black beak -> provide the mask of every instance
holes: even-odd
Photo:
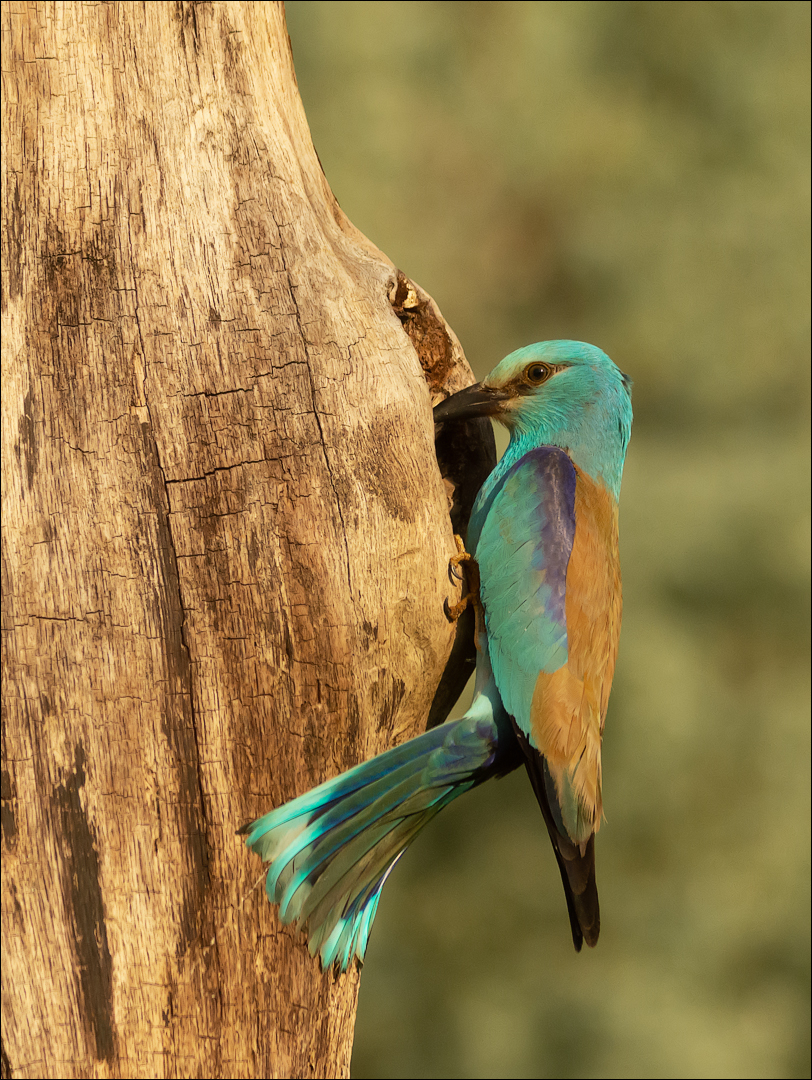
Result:
[[[492,415],[500,411],[503,402],[515,396],[514,392],[500,388],[489,387],[482,383],[476,383],[454,394],[433,408],[434,423],[441,423],[448,420],[463,420]]]

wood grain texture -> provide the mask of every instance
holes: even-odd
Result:
[[[348,1076],[359,974],[324,974],[254,886],[260,870],[234,833],[241,823],[423,728],[458,631],[442,614],[453,542],[446,489],[434,454],[431,398],[473,380],[458,343],[422,292],[427,332],[405,325],[396,268],[345,219],[320,171],[297,90],[281,3],[4,4],[2,137],[3,587],[3,1076]],[[474,470],[476,487],[492,461],[486,445]]]

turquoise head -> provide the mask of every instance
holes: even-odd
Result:
[[[435,421],[489,415],[507,427],[512,438],[505,458],[512,462],[535,447],[551,445],[565,450],[578,468],[600,482],[618,499],[623,467],[632,425],[631,382],[602,350],[583,342],[560,340],[533,344],[507,355],[482,382],[457,393],[434,409]]]

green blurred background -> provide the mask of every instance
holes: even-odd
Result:
[[[604,932],[598,949],[574,955],[561,886],[540,814],[523,773],[486,786],[452,806],[420,837],[386,887],[362,980],[353,1073],[358,1077],[809,1077],[809,813],[808,66],[809,4],[797,2],[287,2],[287,12],[301,94],[326,175],[347,214],[392,260],[434,296],[481,377],[507,352],[535,340],[564,336],[598,343],[634,378],[635,423],[622,496],[621,533],[625,604],[621,651],[604,744],[606,820],[597,847]]]

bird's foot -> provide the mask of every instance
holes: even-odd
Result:
[[[463,575],[459,568],[462,563],[475,561],[472,555],[466,551],[464,542],[459,535],[454,534],[454,538],[457,549],[457,554],[451,557],[449,561],[449,576],[452,581],[462,581]]]
[[[449,622],[453,622],[458,619],[474,599],[473,594],[468,593],[459,601],[451,606],[447,598],[444,600],[443,609],[446,616]]]
[[[471,603],[477,608],[480,606],[479,593],[480,578],[478,565],[475,558],[466,551],[462,538],[455,534],[454,538],[457,548],[457,554],[451,557],[449,561],[449,576],[452,581],[462,581],[463,575],[459,567],[465,563],[465,572],[468,578],[469,590],[458,602],[450,605],[447,598],[444,602],[444,612],[449,622],[456,621]]]

